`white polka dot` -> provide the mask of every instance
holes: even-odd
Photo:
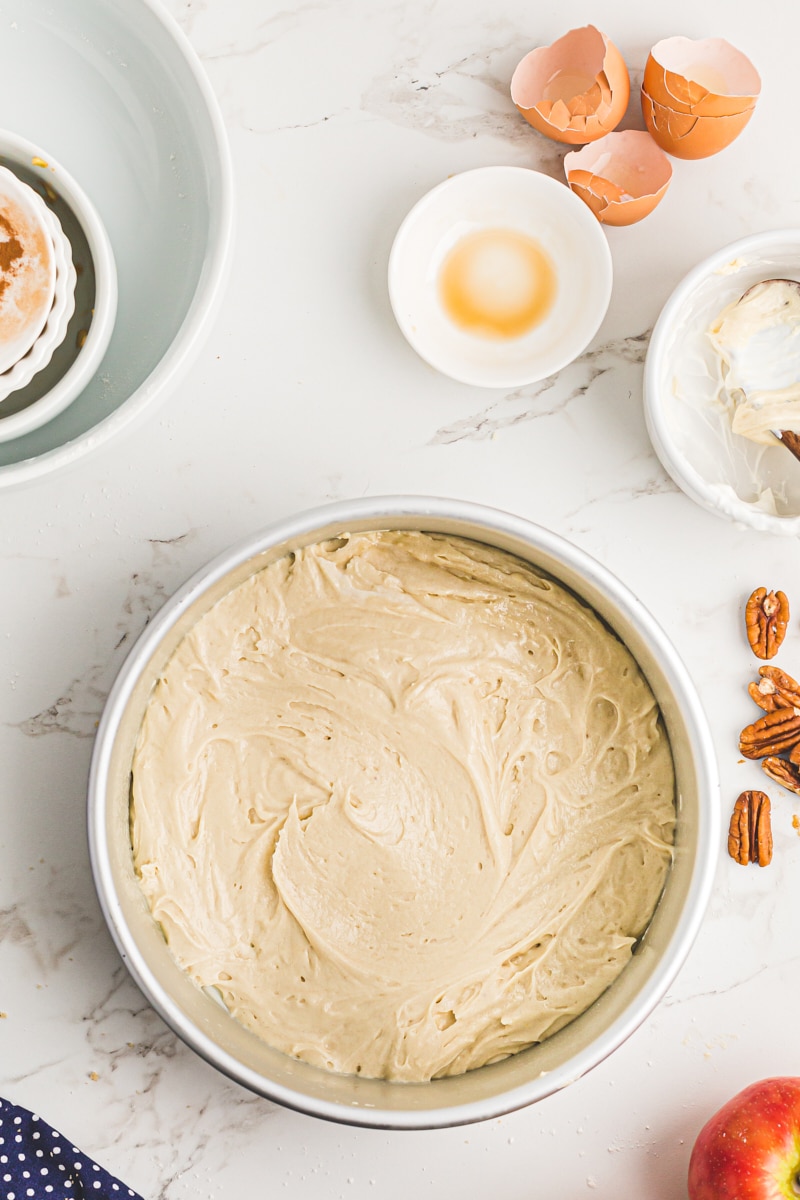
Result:
[[[40,1174],[44,1176],[48,1174],[49,1172],[47,1167],[43,1167],[41,1168],[40,1169]]]
[[[102,1186],[101,1185],[100,1181],[95,1181],[93,1184],[93,1188],[98,1189]]]
[[[33,1139],[38,1139],[42,1136],[41,1135],[39,1131],[34,1131],[32,1134]]]

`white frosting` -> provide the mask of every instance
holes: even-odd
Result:
[[[730,396],[726,386],[726,367],[708,332],[728,307],[735,304],[751,288],[771,278],[800,277],[800,239],[791,232],[771,238],[768,249],[731,255],[695,280],[687,279],[679,300],[666,309],[646,369],[646,397],[649,429],[660,458],[689,495],[703,505],[749,527],[792,536],[800,535],[800,466],[773,436],[758,442],[733,430],[733,421],[738,395]]]
[[[709,328],[710,341],[721,359],[724,392],[730,406],[733,432],[767,445],[774,445],[772,430],[787,429],[800,432],[800,284],[782,279],[771,279],[751,287],[738,299],[724,308]]]

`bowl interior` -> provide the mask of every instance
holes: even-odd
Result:
[[[780,446],[764,447],[731,432],[729,416],[716,400],[722,382],[718,362],[706,332],[715,317],[756,282],[776,277],[800,280],[800,229],[754,235],[721,249],[691,272],[678,286],[659,317],[649,346],[645,374],[645,401],[648,426],[657,453],[673,478],[691,497],[711,511],[760,529],[793,534],[800,532],[800,465]]]
[[[599,328],[610,299],[612,266],[607,240],[595,216],[564,184],[533,170],[514,167],[486,167],[458,174],[433,189],[416,204],[398,230],[389,261],[389,292],[394,313],[404,334],[423,359],[445,374],[468,383],[491,387],[516,386],[546,377],[570,362],[583,350]],[[487,338],[462,330],[447,317],[439,296],[438,278],[443,261],[456,243],[469,234],[492,229],[508,229],[533,239],[547,255],[554,269],[556,285],[554,302],[540,323],[521,336],[508,339]]]
[[[102,363],[74,402],[47,425],[0,446],[0,487],[44,474],[101,442],[151,401],[186,347],[188,336],[208,306],[220,273],[219,251],[227,236],[228,206],[227,164],[207,92],[176,28],[148,0],[80,0],[55,6],[48,0],[8,0],[3,6],[5,36],[0,41],[0,68],[4,81],[3,125],[53,155],[87,192],[108,232],[117,266],[119,291],[117,324]]]
[[[563,558],[557,544],[534,546],[526,536],[470,519],[431,515],[373,514],[299,529],[277,540],[267,535],[189,585],[156,617],[123,669],[108,704],[98,736],[90,788],[90,835],[96,884],[109,926],[136,980],[166,1021],[198,1052],[241,1083],[281,1103],[320,1116],[363,1125],[416,1128],[456,1124],[493,1116],[542,1098],[577,1078],[607,1055],[641,1022],[669,985],[693,939],[705,904],[716,854],[713,754],[703,716],[673,654],[649,634],[647,614],[627,613],[601,582]],[[560,580],[591,604],[629,646],[645,672],[662,709],[672,747],[676,771],[679,816],[674,860],[660,904],[629,965],[609,990],[579,1018],[545,1042],[497,1064],[454,1077],[414,1086],[334,1074],[293,1060],[263,1043],[190,982],[173,960],[133,875],[128,816],[131,760],[148,695],[174,649],[191,626],[218,598],[293,547],[341,534],[383,528],[420,529],[469,537],[515,553]]]

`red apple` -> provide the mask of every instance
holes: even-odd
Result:
[[[776,1077],[754,1083],[729,1100],[707,1123],[698,1135],[690,1159],[688,1185],[689,1200],[796,1200],[800,1195],[800,1077]]]

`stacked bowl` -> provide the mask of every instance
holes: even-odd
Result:
[[[75,305],[76,272],[70,244],[57,217],[46,205],[40,195],[5,167],[0,167],[0,346],[0,405],[13,393],[25,387],[51,360],[54,350],[63,342]]]
[[[36,145],[0,129],[0,443],[8,443],[48,423],[76,399],[97,370],[108,348],[116,319],[118,294],[116,267],[108,234],[91,200],[69,173]]]

